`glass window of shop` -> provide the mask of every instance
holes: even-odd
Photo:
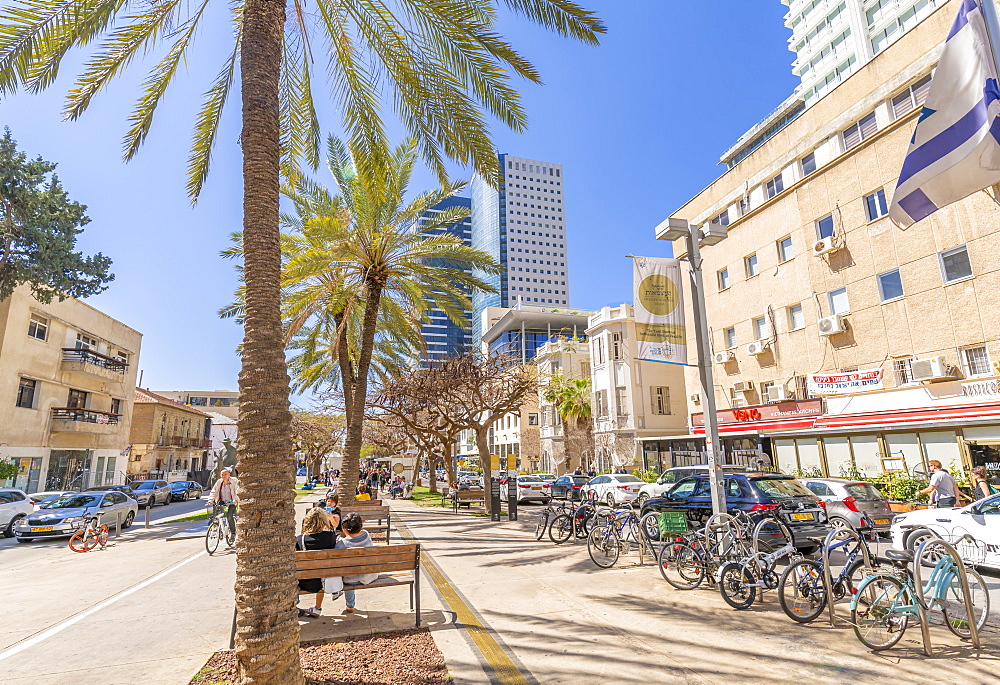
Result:
[[[920,438],[927,461],[936,460],[940,461],[943,467],[950,472],[961,468],[961,455],[954,430],[928,433],[920,433]]]
[[[884,456],[889,460],[897,460],[902,459],[902,464],[906,470],[912,472],[914,468],[923,465],[923,460],[919,442],[916,433],[886,433],[885,438],[888,454]],[[899,462],[886,462],[891,470],[897,470],[891,466]]]
[[[18,469],[18,473],[12,479],[0,480],[0,486],[16,488],[24,491],[28,493],[39,491],[38,485],[41,465],[41,458],[19,458],[15,457],[10,460]]]
[[[777,468],[783,473],[792,473],[798,471],[798,462],[795,449],[795,441],[791,439],[775,439],[773,442],[775,455],[774,456]]]
[[[881,461],[880,446],[876,435],[851,435],[850,439],[855,466],[864,476],[872,477],[883,472]]]
[[[828,436],[823,438],[829,477],[838,477],[845,472],[851,463],[852,459],[850,444],[848,436]]]
[[[815,472],[821,468],[820,453],[817,439],[813,438],[798,438],[796,441],[799,464],[799,468],[803,471]]]

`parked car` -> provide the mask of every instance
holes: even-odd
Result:
[[[550,484],[554,482],[558,478],[554,474],[548,473],[535,473],[531,474]]]
[[[672,467],[663,471],[655,482],[646,484],[640,487],[637,499],[641,507],[649,498],[659,496],[668,490],[677,482],[685,477],[707,473],[708,469],[707,463],[700,465],[689,465]],[[746,467],[739,465],[726,464],[722,467],[725,473],[746,471]]]
[[[891,511],[888,500],[869,482],[835,478],[804,478],[800,480],[806,488],[826,503],[827,514],[831,525],[835,527],[848,527],[856,530],[861,527],[869,527],[878,532],[889,532],[895,514]]]
[[[157,503],[168,504],[172,501],[172,490],[169,484],[163,480],[138,480],[131,483],[134,495],[140,506],[151,507]]]
[[[820,545],[815,539],[824,537],[831,529],[827,522],[824,504],[795,478],[786,475],[763,472],[727,473],[724,479],[727,510],[752,512],[775,511],[793,534],[795,546],[804,553],[813,553]],[[713,513],[708,476],[687,476],[662,496],[649,499],[641,509],[641,513],[668,511],[684,511],[692,521],[703,522]]]
[[[548,502],[552,497],[550,484],[532,475],[520,475],[516,477],[517,487],[517,502],[520,503],[526,501],[537,501]],[[508,500],[508,483],[501,481],[501,500]]]
[[[0,489],[0,529],[4,538],[11,538],[14,534],[14,529],[18,522],[28,515],[34,512],[34,503],[23,490],[11,488]]]
[[[583,489],[589,481],[590,477],[569,474],[558,477],[555,481],[551,483],[551,493],[554,498],[565,498],[573,500],[581,500],[583,497]]]
[[[34,504],[36,509],[43,506],[52,501],[67,494],[72,494],[78,491],[70,490],[64,491],[59,490],[55,491],[46,491],[29,494],[28,496]]]
[[[132,485],[126,484],[120,485],[100,486],[89,488],[86,491],[90,492],[95,491],[118,491],[134,499],[135,497]]]
[[[896,515],[891,528],[892,546],[900,550],[909,549],[914,551],[926,536],[928,530],[950,541],[959,535],[969,534],[978,541],[976,556],[981,558],[969,559],[979,565],[1000,570],[1000,494],[995,494],[963,507],[921,509]],[[963,552],[963,547],[972,543],[958,544],[959,553]]]
[[[308,471],[304,468],[299,468],[296,473],[297,476],[306,476]]]
[[[202,499],[204,488],[200,483],[193,481],[178,481],[170,484],[172,495],[172,499],[176,501],[186,501],[190,499]]]
[[[18,542],[28,543],[37,538],[52,537],[67,537],[73,535],[84,523],[87,518],[97,514],[100,518],[100,522],[113,527],[118,516],[123,530],[131,526],[138,511],[138,502],[119,491],[88,492],[68,494],[51,502],[41,509],[20,520],[14,530]]]
[[[582,490],[585,497],[591,497],[612,506],[633,501],[637,496],[643,481],[634,475],[624,474],[606,474],[593,477]]]

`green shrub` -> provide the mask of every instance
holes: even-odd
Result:
[[[791,475],[796,478],[823,478],[822,470],[818,467],[809,467],[807,468],[797,468],[791,471],[789,475]]]
[[[916,494],[921,490],[927,487],[929,480],[924,476],[920,476],[904,472],[884,472],[868,480],[885,496],[890,500],[903,501],[926,501],[927,496]]]
[[[652,483],[656,481],[658,477],[658,473],[653,469],[649,469],[645,470],[636,468],[633,472],[634,475],[647,483]]]

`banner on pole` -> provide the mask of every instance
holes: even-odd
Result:
[[[816,396],[846,394],[860,391],[877,390],[883,389],[883,381],[881,368],[867,371],[830,374],[808,374],[808,389],[810,394]]]
[[[686,335],[681,278],[681,269],[679,260],[667,258],[634,257],[634,304],[637,344],[637,359],[678,364],[687,364]]]

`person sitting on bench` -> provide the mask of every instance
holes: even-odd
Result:
[[[300,550],[313,550],[334,549],[337,541],[337,533],[329,526],[329,516],[323,508],[313,508],[308,510],[302,524],[302,533],[297,540],[296,548]],[[321,616],[324,596],[324,582],[322,578],[300,579],[298,583],[300,592],[307,593],[315,593],[315,605],[307,609],[299,609],[299,616],[314,618]]]
[[[342,519],[340,531],[341,538],[336,543],[335,549],[354,549],[374,546],[369,533],[364,530],[362,520],[358,513],[347,513]],[[378,579],[379,573],[345,576],[341,579],[344,590],[346,605],[344,613],[349,614],[355,613],[356,595],[355,591],[349,588],[353,586],[371,583]],[[334,583],[327,582],[327,591],[335,590]],[[332,578],[327,581],[336,581],[336,578]]]

